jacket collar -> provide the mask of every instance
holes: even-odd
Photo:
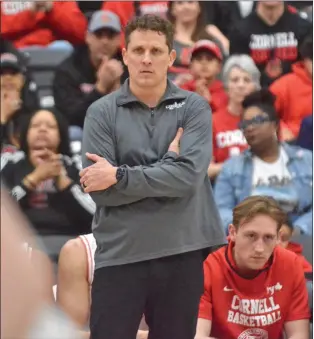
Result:
[[[179,88],[175,85],[168,79],[167,80],[167,86],[166,91],[158,104],[158,105],[163,102],[170,100],[183,100],[187,98],[187,92]],[[122,106],[128,104],[132,102],[140,102],[140,100],[132,93],[131,92],[129,86],[129,77],[124,83],[120,89],[120,93],[118,95],[117,100],[117,104],[118,106]]]
[[[284,142],[281,142],[280,145],[282,146],[288,157],[288,161],[292,160],[297,159],[303,158],[304,152],[302,148],[298,147],[292,146]],[[252,157],[253,155],[251,150],[249,148],[242,153],[245,158],[247,159]]]

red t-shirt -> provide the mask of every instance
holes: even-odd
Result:
[[[217,111],[226,107],[228,102],[228,98],[226,93],[224,89],[223,83],[219,80],[215,80],[212,84],[208,86],[208,89],[210,93],[211,97],[211,99],[209,103],[214,114]],[[197,91],[196,90],[196,82],[195,80],[191,80],[179,86],[182,87],[180,88],[193,92]]]
[[[225,107],[218,111],[213,114],[213,154],[215,162],[218,163],[224,162],[226,160],[230,157],[239,154],[248,147],[247,142],[242,132],[238,127],[238,123],[240,122],[240,117],[233,115]]]
[[[284,324],[289,321],[309,319],[310,315],[308,304],[308,295],[302,266],[297,255],[278,246],[274,249],[273,260],[253,279],[245,279],[236,273],[236,267],[232,255],[232,243],[228,245],[209,255],[204,264],[204,293],[200,300],[199,318],[207,319],[212,321],[210,336],[221,339],[245,339],[249,338],[270,339],[277,339],[282,338]]]

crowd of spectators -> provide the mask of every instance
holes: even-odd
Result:
[[[91,222],[95,207],[89,196],[83,192],[79,183],[80,149],[71,149],[72,142],[80,142],[86,111],[93,102],[119,88],[128,76],[127,68],[123,65],[121,52],[125,43],[123,32],[126,22],[135,15],[157,14],[168,18],[175,27],[174,48],[177,54],[176,62],[169,70],[169,78],[179,87],[199,94],[209,101],[213,116],[213,157],[208,169],[223,224],[226,229],[231,220],[231,213],[236,204],[251,195],[270,195],[277,200],[288,215],[294,232],[312,235],[313,222],[312,215],[313,86],[312,75],[313,48],[312,17],[312,1],[130,1],[126,2],[104,1],[27,1],[23,2],[1,1],[1,166],[2,180],[13,195],[43,241],[52,260],[57,263],[60,249],[67,240],[91,232]],[[25,51],[30,48],[69,49],[69,55],[55,70],[51,87],[54,99],[54,108],[41,107],[38,89]],[[66,40],[69,44],[57,44]]]

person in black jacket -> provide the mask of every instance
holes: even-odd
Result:
[[[308,21],[300,17],[298,13],[282,1],[258,1],[256,10],[247,17],[235,25],[229,36],[230,42],[230,54],[247,54],[251,56],[258,67],[262,74],[261,82],[263,87],[267,87],[275,80],[284,74],[290,72],[292,64],[299,59],[298,47],[309,33],[312,31],[312,24]]]
[[[86,112],[89,106],[95,101],[116,89],[120,86],[120,82],[126,78],[123,74],[122,57],[119,51],[121,40],[121,27],[119,17],[114,13],[107,11],[97,11],[93,15],[89,23],[88,30],[86,37],[86,45],[76,48],[73,53],[60,65],[56,71],[53,87],[55,103],[60,112],[66,116],[69,124],[83,127]]]
[[[3,154],[1,161],[3,181],[26,215],[42,240],[52,260],[56,262],[61,248],[66,241],[81,234],[90,233],[92,217],[95,210],[95,205],[87,194],[83,193],[79,183],[79,166],[71,159],[70,154],[67,124],[64,122],[64,118],[57,112],[45,110],[38,110],[32,114],[21,129],[20,143],[22,152],[17,152],[13,154]]]

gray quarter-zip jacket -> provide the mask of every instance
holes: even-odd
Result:
[[[97,206],[93,221],[93,231],[97,244],[95,259],[95,268],[138,262],[187,252],[222,244],[226,241],[207,172],[212,152],[212,123],[211,110],[207,102],[200,96],[194,93],[182,90],[168,81],[166,92],[158,105],[153,109],[140,102],[129,90],[128,79],[120,89],[94,102],[89,108],[85,119],[82,152],[83,167],[91,166],[92,162],[87,159],[85,153],[89,152],[105,158],[114,166],[124,166],[126,173],[121,181],[106,190],[90,193]],[[184,131],[180,144],[180,155],[167,151],[179,127],[183,127]]]

